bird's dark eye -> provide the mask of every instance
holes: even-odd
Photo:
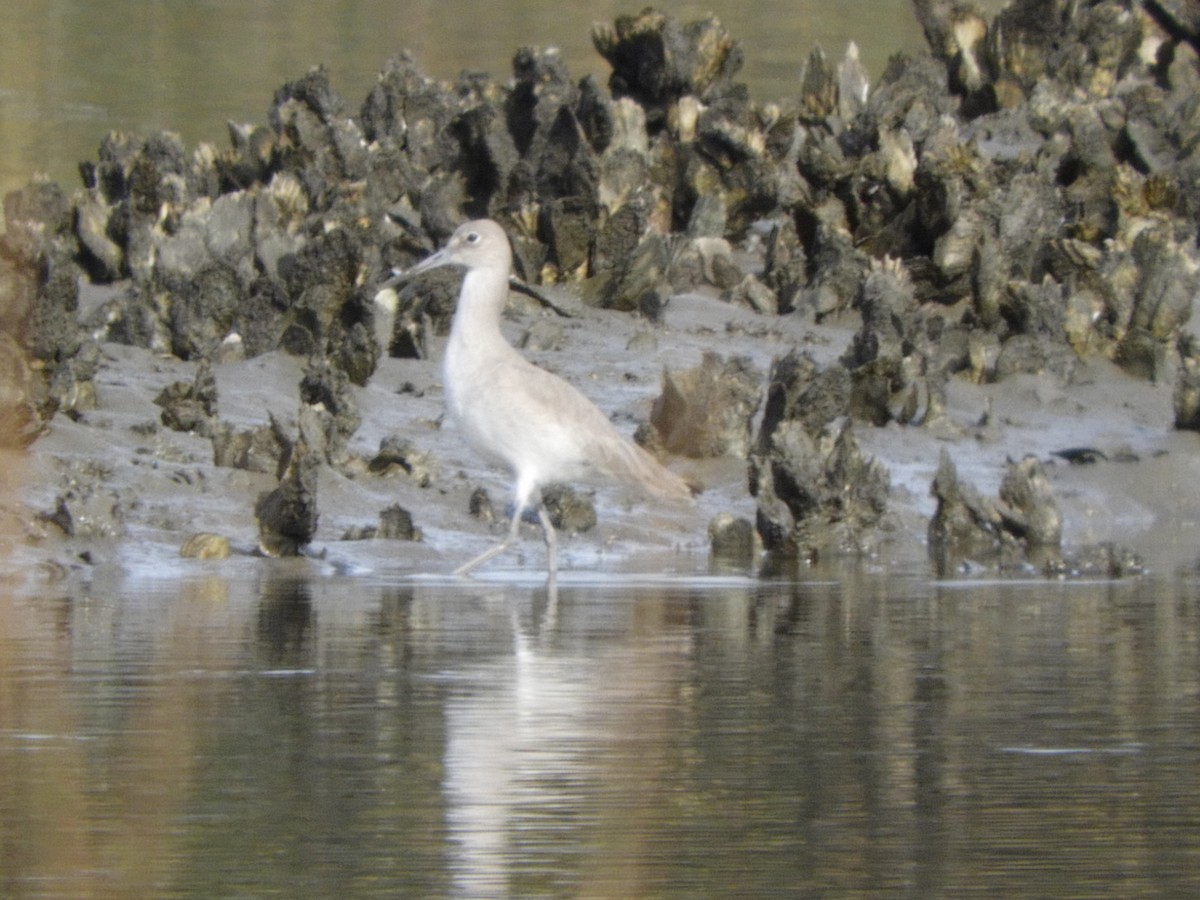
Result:
[[[471,232],[467,234],[466,239],[468,243],[476,243],[480,240],[480,235],[476,232]]]

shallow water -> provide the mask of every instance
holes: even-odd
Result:
[[[148,134],[164,129],[178,132],[190,147],[203,140],[228,147],[226,121],[264,123],[276,88],[323,63],[351,113],[357,111],[387,58],[407,48],[423,69],[435,78],[452,78],[466,68],[506,79],[514,51],[528,45],[560,47],[572,75],[607,78],[608,68],[591,46],[590,27],[647,6],[643,0],[354,0],[104,0],[21,0],[6,4],[0,36],[0,193],[23,185],[34,172],[44,172],[71,190],[79,186],[77,162],[95,158],[100,141],[110,129]],[[664,0],[651,4],[688,22],[714,12],[744,46],[744,81],[760,101],[777,100],[795,93],[805,59],[817,43],[839,58],[852,38],[859,44],[871,75],[877,78],[892,52],[920,50],[924,41],[906,0],[708,0]],[[1000,0],[983,0],[982,8],[999,9]]]
[[[553,596],[534,576],[506,571],[474,582],[350,576],[255,561],[169,578],[113,578],[0,595],[0,897],[159,896],[859,896],[1195,896],[1200,888],[1200,589],[1193,577],[1120,583],[937,583],[918,573],[836,571],[783,581],[726,577],[636,578],[568,573]],[[386,55],[408,45],[431,74],[448,78],[466,66],[502,75],[516,46],[559,42],[575,75],[604,71],[586,39],[589,25],[642,4],[501,4],[439,3],[202,2],[27,0],[0,29],[0,177],[7,188],[37,167],[66,182],[108,129],[177,129],[187,141],[224,141],[224,119],[263,121],[274,88],[322,60],[354,109]],[[813,43],[835,52],[857,37],[875,75],[889,51],[920,46],[907,3],[846,0],[840,3],[658,4],[688,18],[715,9],[746,47],[746,79],[760,100],[789,92]]]
[[[76,591],[0,599],[0,895],[18,897],[131,896],[415,896],[432,897],[829,895],[1184,896],[1200,890],[1200,587],[1193,581],[1106,583],[937,583],[918,576],[841,572],[827,580],[760,582],[738,577],[629,579],[567,574],[554,597],[531,577],[461,582],[328,577],[266,564],[257,578],[116,582]]]

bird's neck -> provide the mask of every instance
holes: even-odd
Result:
[[[466,346],[486,345],[503,340],[499,327],[508,292],[508,272],[496,267],[481,267],[469,270],[464,277],[451,327],[451,341]]]

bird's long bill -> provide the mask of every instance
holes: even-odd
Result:
[[[390,277],[378,285],[378,291],[393,287],[413,276],[432,269],[440,267],[452,262],[448,256],[448,248],[444,248],[432,254],[408,269],[393,269]]]
[[[452,262],[449,255],[447,247],[437,251],[416,264],[404,272],[405,276],[415,275],[432,269],[440,267]]]

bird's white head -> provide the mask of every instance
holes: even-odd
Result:
[[[485,219],[466,222],[457,228],[445,246],[410,269],[406,274],[412,275],[443,266],[454,265],[469,269],[490,268],[502,270],[506,279],[511,266],[512,254],[507,235],[495,221]]]

